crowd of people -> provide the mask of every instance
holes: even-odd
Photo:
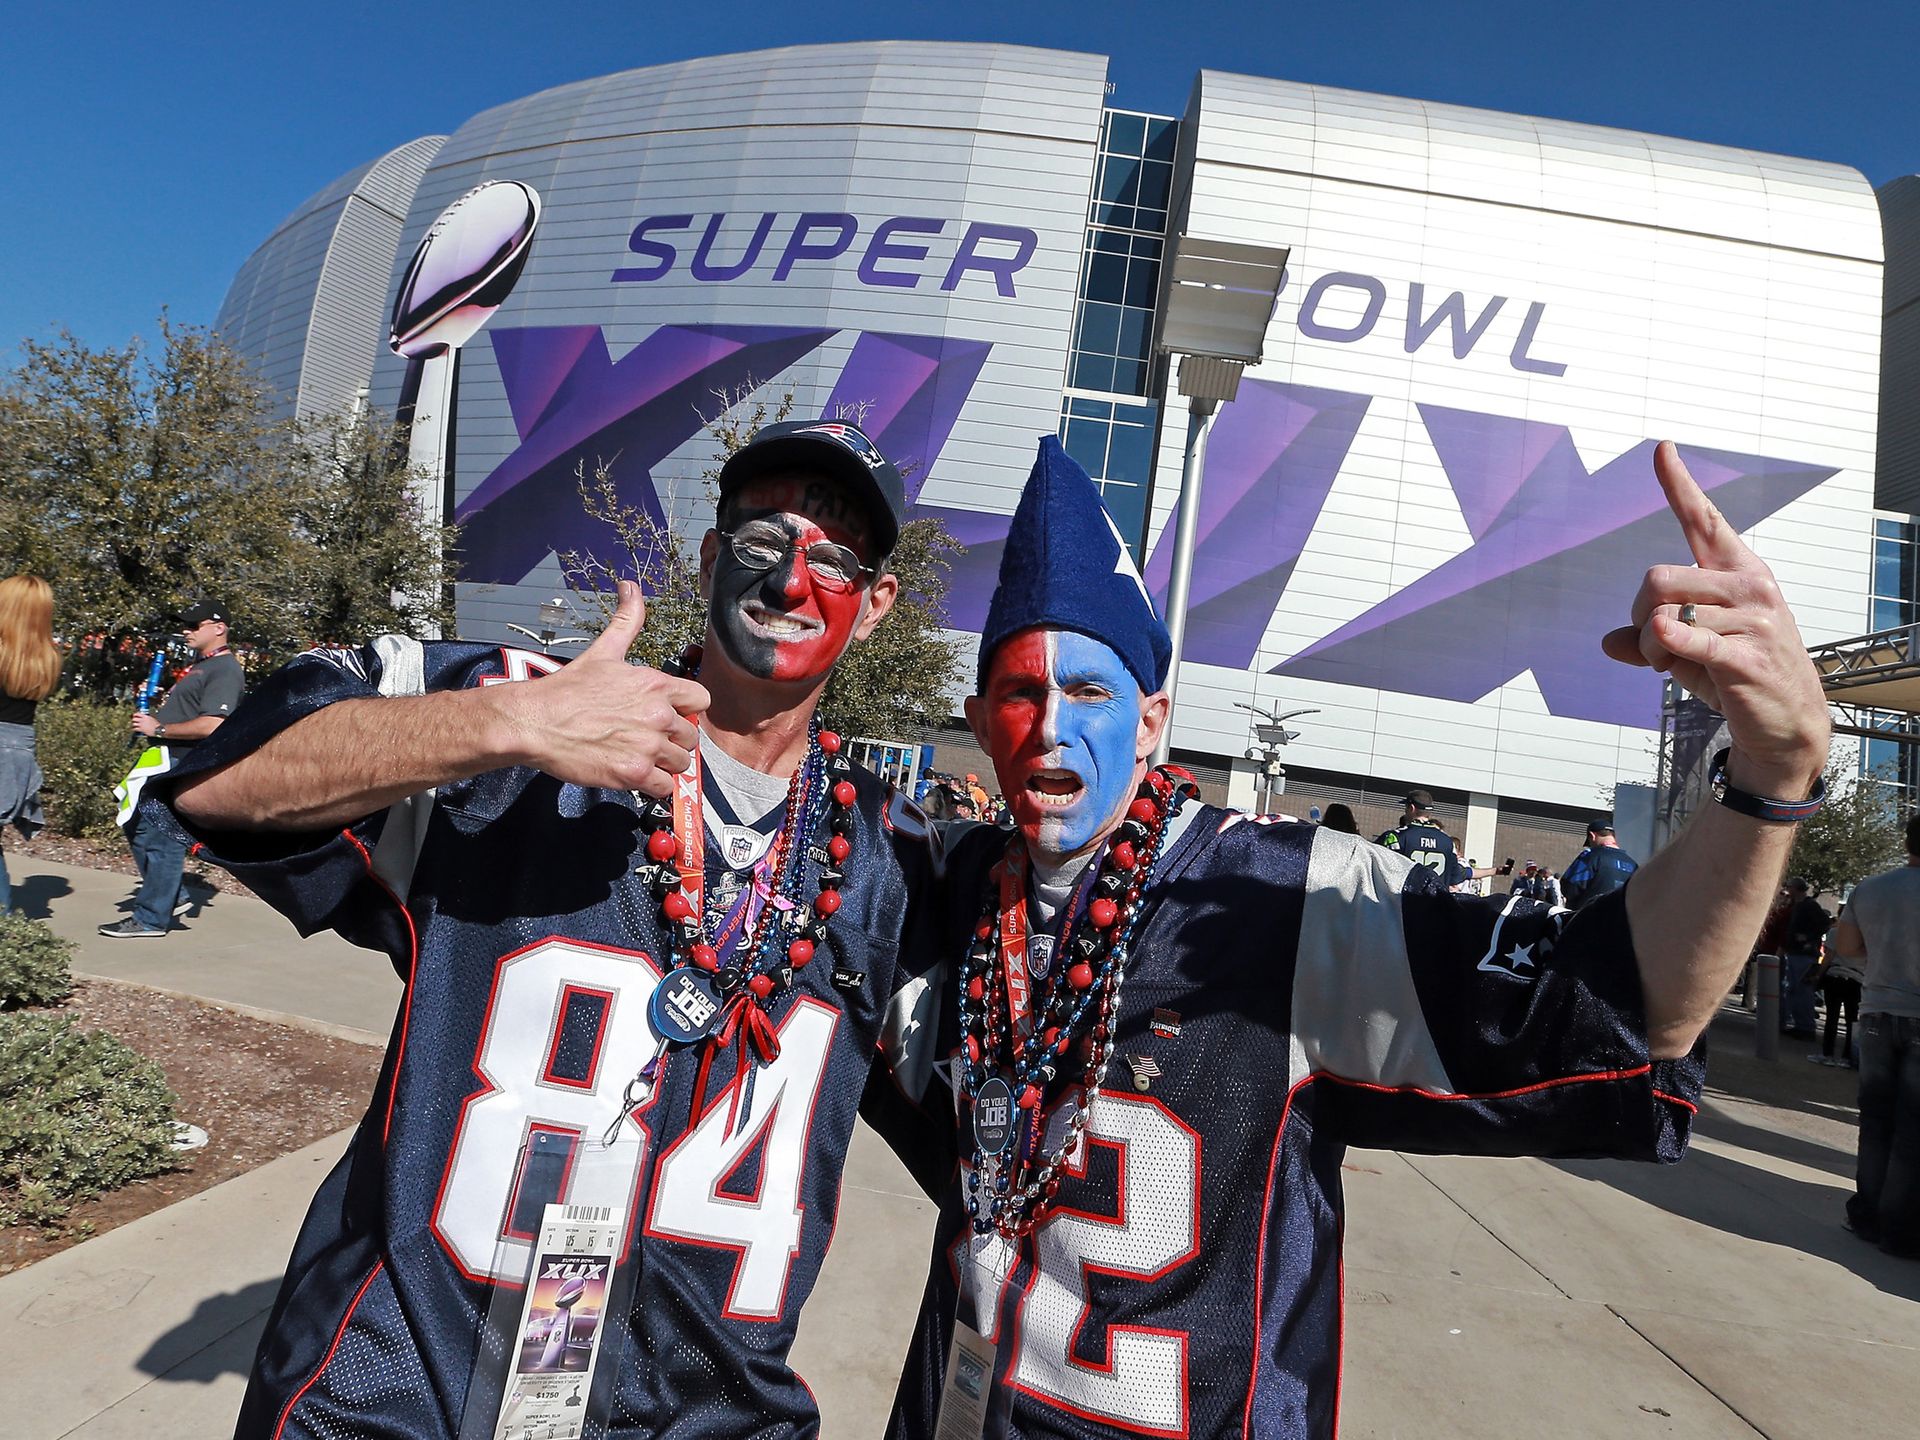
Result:
[[[123,785],[123,825],[140,880],[130,916],[98,926],[98,933],[112,939],[162,938],[206,896],[206,888],[185,877],[186,845],[172,826],[157,825],[137,807],[138,793],[148,779],[166,772],[189,748],[212,734],[240,703],[245,686],[244,671],[228,647],[229,624],[223,605],[205,598],[188,604],[177,617],[182,643],[194,660],[166,674],[164,645],[154,667],[162,682],[142,686],[130,725],[130,745],[141,752]],[[53,695],[70,658],[53,636],[54,592],[45,578],[20,573],[0,581],[0,830],[10,824],[27,840],[46,825],[42,794],[45,778],[38,762],[35,723],[39,705]],[[12,886],[4,855],[0,851],[0,914],[15,910]],[[97,650],[103,642],[91,635],[80,642]]]

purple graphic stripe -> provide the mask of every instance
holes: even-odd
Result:
[[[1626,614],[1645,568],[1657,562],[1689,563],[1688,549],[1651,472],[1652,441],[1644,442],[1589,475],[1564,427],[1424,406],[1421,411],[1456,493],[1472,496],[1482,530],[1473,546],[1280,666],[1271,673],[1474,702],[1526,670],[1533,672],[1552,714],[1648,729],[1658,718],[1659,678],[1608,662],[1599,651],[1600,637]],[[1737,530],[1747,530],[1837,472],[1832,468],[1683,445],[1680,452],[1694,475]]]
[[[1199,513],[1185,655],[1192,660],[1238,669],[1251,663],[1369,405],[1369,396],[1268,381],[1243,381],[1237,402],[1222,409],[1210,436]],[[1158,611],[1165,614],[1175,526],[1170,519],[1143,575]]]
[[[550,552],[591,549],[604,557],[616,553],[615,534],[584,516],[578,493],[578,471],[611,463],[621,501],[640,508],[659,525],[666,521],[650,470],[699,431],[717,393],[777,374],[817,348],[835,332],[824,329],[714,325],[660,327],[617,362],[611,362],[599,327],[532,327],[491,331],[504,387],[524,442],[459,505],[463,580],[511,584],[524,578]]]
[[[990,352],[992,343],[943,337],[866,332],[859,336],[835,385],[826,411],[828,415],[861,415],[860,426],[903,474],[910,504],[927,481]]]

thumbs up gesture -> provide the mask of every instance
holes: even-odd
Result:
[[[670,793],[673,775],[686,772],[697,737],[696,721],[710,703],[707,691],[696,682],[627,663],[625,656],[645,622],[646,609],[639,585],[621,580],[617,608],[609,625],[585,651],[557,672],[534,681],[493,688],[514,736],[513,747],[523,762],[565,781],[590,787],[638,790],[663,798]]]

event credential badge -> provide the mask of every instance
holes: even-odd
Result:
[[[607,1206],[546,1204],[493,1440],[579,1440],[584,1432],[594,1371],[599,1358],[602,1327],[622,1218]]]

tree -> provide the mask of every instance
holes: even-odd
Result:
[[[24,341],[20,365],[0,383],[0,574],[26,569],[45,576],[56,588],[57,626],[76,641],[76,676],[87,689],[108,694],[144,669],[145,641],[171,631],[180,606],[208,593],[230,609],[234,643],[269,664],[319,639],[362,640],[382,629],[422,630],[448,613],[440,598],[407,598],[447,537],[419,514],[399,438],[362,418],[285,423],[272,418],[269,398],[240,358],[205,331],[172,325],[162,316],[157,349],[136,339],[119,348],[91,349],[65,332],[50,342]]]
[[[947,636],[943,601],[952,557],[961,547],[936,519],[918,519],[903,526],[889,565],[900,583],[899,599],[879,629],[844,655],[821,699],[821,722],[851,736],[902,737],[947,720],[958,679],[962,643]],[[656,664],[702,638],[707,604],[700,592],[698,551],[620,495],[612,462],[602,461],[589,479],[582,469],[579,488],[585,513],[614,533],[613,555],[571,550],[558,557],[569,589],[587,612],[585,627],[598,634],[613,611],[615,579],[638,578],[647,592],[648,617],[630,655],[643,663]],[[750,442],[764,425],[787,419],[796,403],[790,391],[771,404],[751,380],[734,390],[716,392],[717,412],[703,423],[716,445],[714,460],[702,475],[708,511],[717,499],[719,471],[729,457]],[[866,407],[843,407],[834,418],[860,424]]]
[[[1858,775],[1856,755],[1849,748],[1830,760],[1826,771],[1827,801],[1818,814],[1800,825],[1789,862],[1789,873],[1805,877],[1813,891],[1836,895],[1865,877],[1894,865],[1903,853],[1904,840],[1901,822],[1881,781]]]

